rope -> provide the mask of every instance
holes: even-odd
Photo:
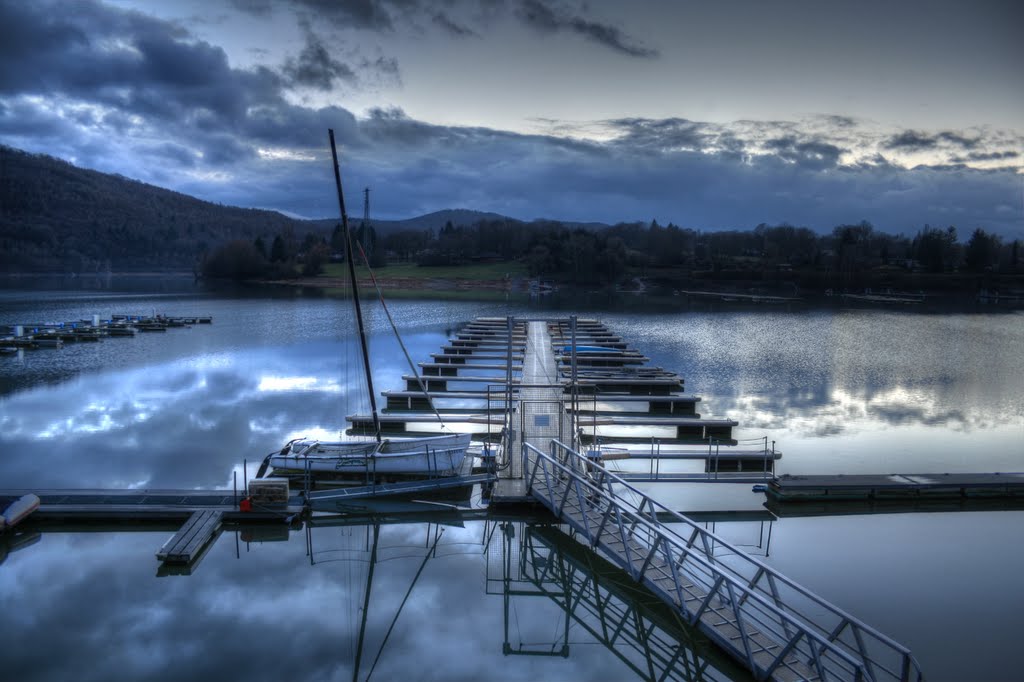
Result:
[[[441,415],[430,399],[429,393],[403,341],[391,314],[385,302],[381,289],[376,280],[365,253],[360,242],[356,241],[356,245],[369,273],[371,280],[378,295],[379,300],[407,362],[415,377],[419,386],[432,410],[440,423],[443,430],[448,429]]]

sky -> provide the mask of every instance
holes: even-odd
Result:
[[[576,0],[107,0],[0,0],[0,144],[63,158],[79,166],[119,174],[223,204],[272,209],[307,219],[338,216],[326,129],[336,130],[349,209],[361,214],[362,188],[371,188],[371,217],[400,220],[451,207],[490,211],[518,218],[612,223],[653,220],[702,230],[751,229],[759,223],[807,226],[820,232],[866,220],[878,230],[912,235],[925,226],[956,226],[963,240],[977,227],[1011,238],[1024,237],[1024,4],[1014,0],[861,2],[723,0],[719,2]]]

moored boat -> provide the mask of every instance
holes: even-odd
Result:
[[[261,477],[269,471],[271,476],[287,475],[296,473],[365,476],[384,475],[417,476],[457,475],[464,461],[471,436],[467,434],[451,434],[394,440],[381,438],[380,420],[375,397],[368,347],[354,265],[355,253],[345,208],[333,131],[329,133],[335,179],[346,251],[346,260],[353,294],[352,298],[359,336],[366,386],[373,416],[374,441],[358,440],[329,442],[303,438],[292,440],[280,451],[267,456],[257,475]]]
[[[367,473],[406,475],[451,475],[457,473],[462,465],[470,439],[469,433],[399,440],[386,439],[378,443],[374,441],[346,441],[330,442],[304,438],[291,441],[280,452],[270,456],[269,463],[279,475],[284,472],[300,472],[348,474],[360,475]]]

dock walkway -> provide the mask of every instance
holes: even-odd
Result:
[[[571,420],[563,405],[564,392],[559,379],[559,372],[546,321],[529,321],[519,392],[518,409],[512,418],[513,423],[509,425],[511,436],[506,468],[499,472],[499,479],[492,494],[492,500],[505,501],[529,501],[524,480],[524,463],[521,455],[524,443],[539,449],[548,449],[550,441],[568,438],[572,431]]]

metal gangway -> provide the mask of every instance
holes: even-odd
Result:
[[[697,628],[762,680],[846,680],[919,682],[924,679],[918,663],[909,650],[786,577],[690,519],[662,505],[588,457],[557,440],[551,441],[547,452],[524,441],[521,454],[528,492],[577,533],[577,538],[624,569],[674,609],[685,622]]]

